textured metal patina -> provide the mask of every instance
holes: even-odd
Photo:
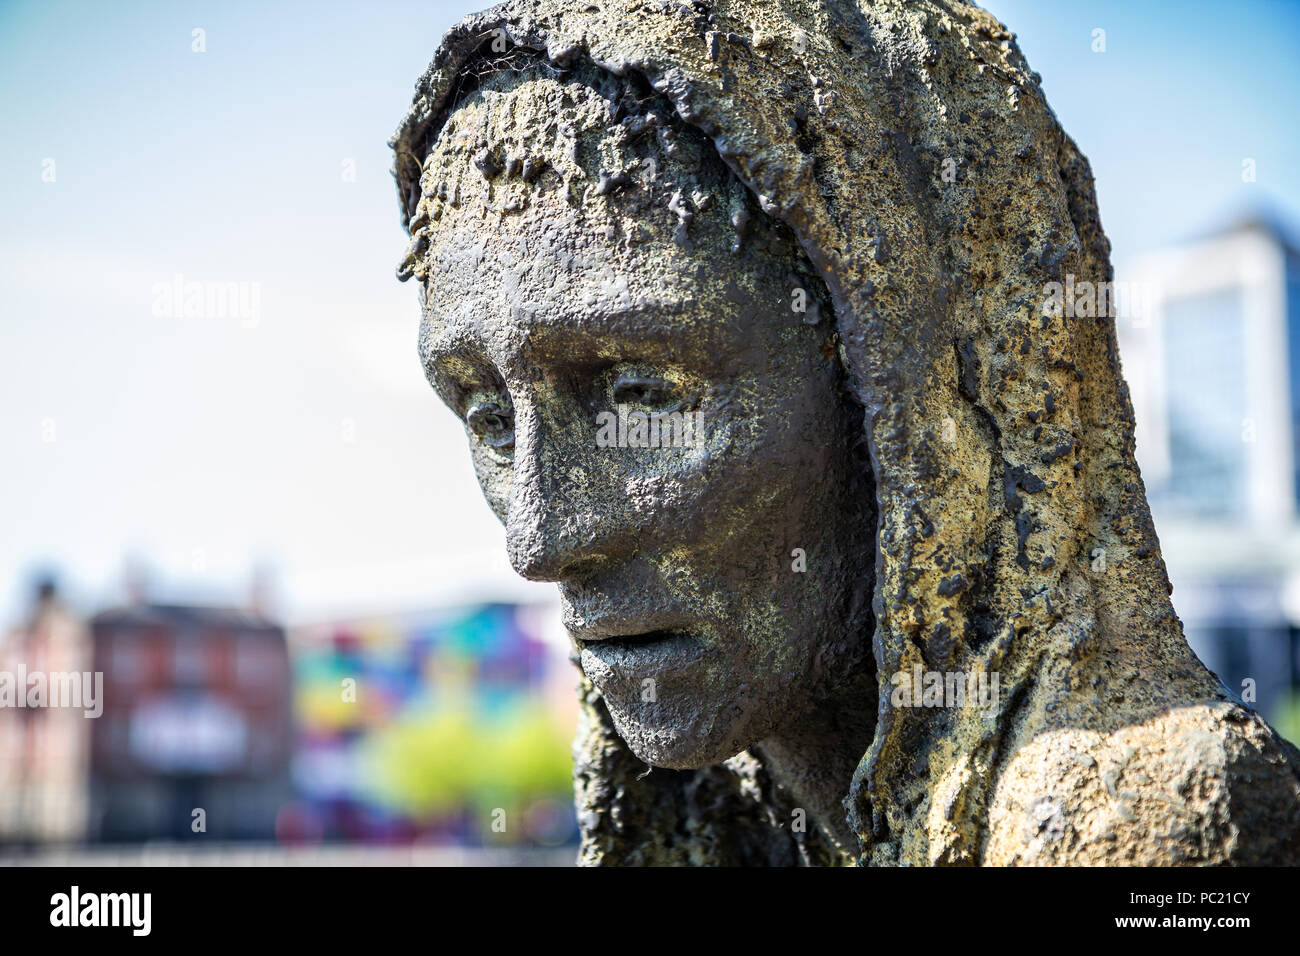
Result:
[[[467,420],[476,468],[521,574],[560,582],[584,675],[575,774],[584,863],[1147,864],[1300,862],[1300,755],[1222,687],[1185,644],[1134,456],[1132,407],[1119,369],[1114,319],[1055,315],[1042,307],[1049,283],[1113,278],[1087,161],[1058,124],[1012,36],[989,14],[960,2],[678,2],[521,0],[467,18],[447,33],[392,144],[403,220],[412,240],[398,273],[421,280],[421,354],[440,394]],[[593,413],[619,396],[699,406],[706,424],[703,445],[678,449],[596,449]],[[998,710],[894,705],[892,678],[915,669],[999,676]],[[583,640],[573,608],[649,621],[667,636],[635,666]],[[642,671],[661,676],[653,708],[639,702]],[[789,308],[795,289],[808,294],[809,313]],[[791,823],[806,808],[815,822],[805,833]],[[792,569],[792,549],[806,552],[807,572]]]

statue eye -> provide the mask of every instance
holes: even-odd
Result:
[[[466,414],[466,421],[470,429],[482,443],[490,447],[501,450],[513,449],[514,443],[514,418],[511,410],[493,401],[481,401],[471,406]]]
[[[669,411],[681,406],[681,401],[674,398],[672,386],[664,379],[658,377],[623,374],[618,377],[613,386],[613,398],[615,404],[634,404]]]

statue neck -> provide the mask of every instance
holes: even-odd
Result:
[[[849,826],[844,802],[859,763],[871,745],[876,721],[876,695],[874,674],[863,674],[834,698],[821,704],[797,723],[760,743],[754,748],[777,784],[784,789],[796,807],[806,810],[809,825],[816,825],[829,842],[841,852],[856,858],[860,851],[858,839]]]

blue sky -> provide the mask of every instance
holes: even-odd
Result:
[[[0,386],[0,624],[22,610],[31,571],[58,568],[71,594],[87,610],[119,598],[124,558],[131,554],[151,568],[158,597],[238,601],[255,563],[275,565],[285,609],[291,619],[492,597],[549,598],[550,587],[517,581],[505,562],[502,531],[478,495],[459,428],[426,387],[415,357],[416,292],[392,278],[403,245],[385,145],[443,31],[479,3],[14,3],[0,4]],[[1243,207],[1266,204],[1299,222],[1300,3],[1051,3],[999,0],[989,8],[1015,31],[1059,118],[1093,163],[1102,217],[1119,259],[1212,227]],[[155,286],[182,280],[258,284],[257,322],[155,316]],[[1254,158],[1258,181],[1242,183],[1241,162]],[[1092,52],[1094,28],[1106,30],[1106,52]],[[206,52],[192,52],[193,29],[203,29]]]

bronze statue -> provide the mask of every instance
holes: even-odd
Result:
[[[1134,457],[1132,411],[1117,363],[1114,320],[1051,308],[1050,284],[1112,278],[1087,162],[1058,125],[1011,35],[987,13],[956,0],[812,3],[519,0],[467,18],[448,32],[391,146],[409,248],[398,275],[421,283],[420,353],[432,385],[466,423],[474,466],[522,576],[557,582],[584,682],[575,774],[584,863],[891,864],[1283,863],[1300,861],[1300,754],[1222,687],[1185,645]]]

